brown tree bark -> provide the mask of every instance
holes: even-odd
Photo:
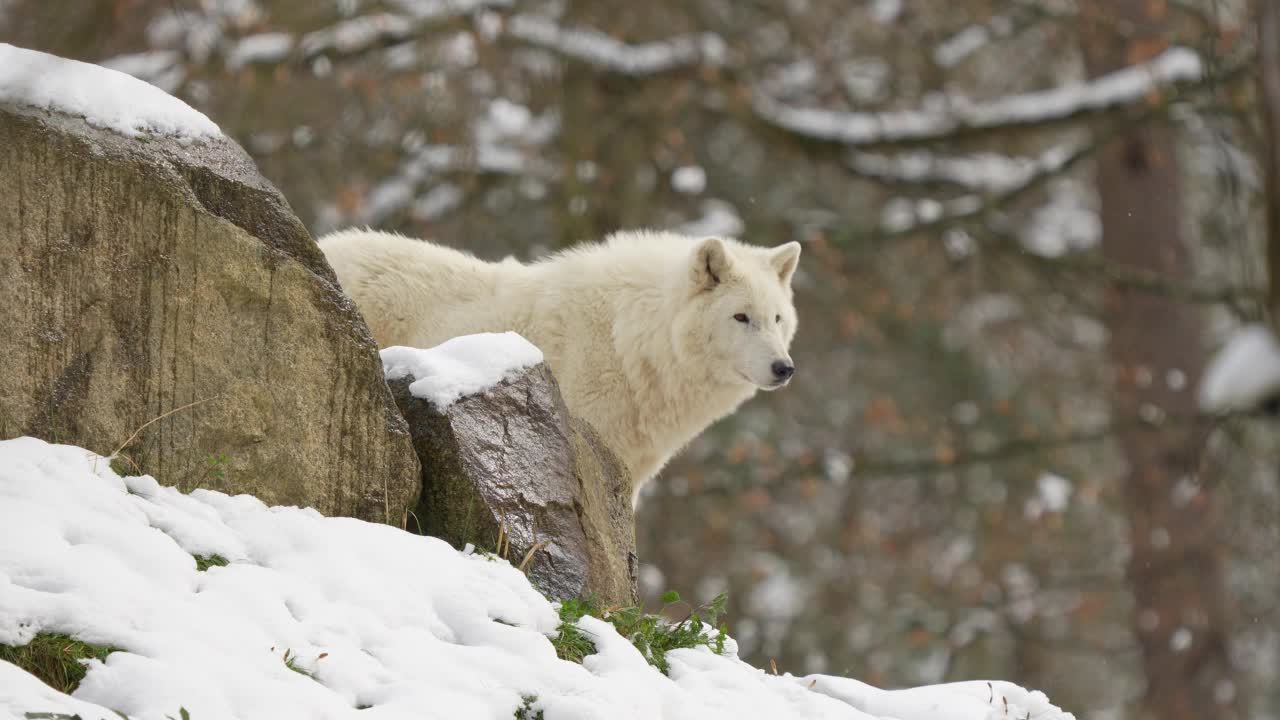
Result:
[[[1266,182],[1265,204],[1267,241],[1267,262],[1269,285],[1269,303],[1273,328],[1280,332],[1280,3],[1275,0],[1265,0],[1259,4],[1258,36],[1259,40],[1259,93],[1263,126],[1263,160]]]
[[[1117,437],[1128,467],[1124,482],[1131,552],[1127,575],[1133,599],[1134,631],[1141,648],[1147,686],[1137,716],[1153,720],[1196,720],[1237,717],[1238,695],[1228,654],[1229,616],[1224,578],[1223,527],[1219,498],[1198,477],[1199,458],[1205,439],[1204,428],[1172,422],[1161,429],[1132,429]],[[1141,124],[1106,147],[1097,159],[1097,188],[1101,199],[1102,255],[1109,264],[1159,273],[1174,282],[1190,279],[1192,270],[1181,218],[1182,191],[1174,129],[1160,122]],[[1201,320],[1195,307],[1152,294],[1111,287],[1104,308],[1116,378],[1111,403],[1114,419],[1127,421],[1139,417],[1194,415],[1197,410],[1194,391],[1202,369]],[[1161,4],[1140,0],[1091,0],[1084,5],[1095,24],[1085,28],[1081,39],[1088,71],[1093,77],[1141,60],[1163,49]]]

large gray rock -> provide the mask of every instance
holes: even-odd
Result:
[[[188,144],[160,137],[132,139],[90,126],[80,119],[28,108],[0,105],[0,354],[0,439],[28,434],[109,454],[142,428],[121,454],[140,469],[181,485],[255,494],[269,504],[310,505],[324,513],[401,524],[417,499],[418,467],[406,427],[386,390],[377,352],[365,326],[302,224],[238,145],[224,137]]]
[[[636,601],[636,563],[634,522],[626,470],[586,423],[569,416],[553,376],[544,365],[537,365],[485,392],[462,398],[443,411],[409,393],[412,377],[389,381],[393,396],[407,420],[422,466],[423,491],[416,517],[423,533],[444,538],[461,548],[466,542],[490,551],[498,550],[500,535],[509,538],[510,549],[502,552],[516,566],[533,550],[526,569],[535,585],[553,600],[594,595],[610,603],[631,604]]]

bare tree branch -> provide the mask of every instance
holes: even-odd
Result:
[[[922,149],[916,149],[890,154],[853,151],[846,162],[852,174],[890,186],[913,185],[925,187],[951,187],[970,192],[996,192],[1009,190],[1025,182],[1039,172],[1055,171],[1059,163],[1073,152],[1070,147],[1054,146],[1034,157],[1008,155],[992,152],[987,152],[964,155],[945,155]]]
[[[1219,304],[1227,305],[1243,317],[1249,316],[1249,308],[1267,300],[1266,289],[1253,287],[1214,286],[1195,283],[1181,283],[1149,270],[1112,264],[1095,255],[1069,254],[1057,257],[1048,257],[1027,251],[1011,235],[986,226],[982,233],[995,240],[989,247],[997,252],[1004,253],[1040,271],[1073,275],[1105,285],[1157,294],[1186,303]]]

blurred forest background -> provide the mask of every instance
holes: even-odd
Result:
[[[833,672],[888,686],[1000,677],[1044,690],[1059,704],[1090,720],[1280,718],[1280,504],[1276,424],[1244,407],[1209,420],[1196,403],[1200,374],[1215,350],[1243,325],[1275,320],[1267,273],[1268,235],[1280,232],[1280,13],[1274,0],[788,0],[0,0],[0,40],[113,67],[152,82],[203,111],[246,148],[315,234],[358,223],[434,239],[494,259],[511,254],[527,259],[622,228],[655,226],[771,244],[800,240],[798,378],[788,390],[762,395],[699,439],[649,487],[639,515],[643,589],[650,599],[671,588],[698,602],[729,591],[732,631],[746,660],[794,673]]]

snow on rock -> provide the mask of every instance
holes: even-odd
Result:
[[[115,717],[116,710],[142,720],[172,715],[182,706],[199,720],[376,716],[382,718],[510,718],[527,697],[547,720],[582,718],[866,718],[847,697],[822,691],[814,693],[787,676],[769,676],[736,660],[731,649],[723,658],[703,649],[672,652],[670,679],[657,672],[606,623],[586,616],[579,624],[599,650],[580,666],[557,660],[547,636],[556,631],[557,613],[509,564],[458,553],[442,542],[382,526],[291,508],[269,508],[252,498],[200,491],[185,495],[145,477],[121,479],[99,457],[80,449],[24,438],[0,443],[0,640],[15,645],[42,631],[71,633],[84,640],[121,648],[103,663],[94,661],[73,699],[51,690],[13,666],[0,662],[0,712],[75,712],[86,720]],[[191,554],[221,553],[231,564],[198,573]],[[963,700],[976,709],[978,700],[939,689],[939,702]],[[1036,696],[1002,684],[999,692],[1012,698]],[[896,705],[885,699],[874,714],[893,717]],[[300,671],[285,666],[286,650]]]
[[[220,136],[220,129],[203,114],[156,87],[123,72],[0,43],[0,102],[28,106],[83,117],[89,124],[132,137],[153,133],[172,136],[187,140]]]
[[[1200,79],[1204,70],[1199,56],[1190,49],[1177,47],[1168,50],[1150,61],[1133,65],[1083,83],[1073,83],[1051,89],[984,100],[974,100],[960,96],[951,96],[937,107],[879,112],[848,112],[818,108],[790,106],[763,92],[756,92],[753,101],[755,111],[763,120],[781,128],[816,139],[852,145],[937,139],[962,129],[987,129],[1044,122],[1139,101],[1161,86]]]
[[[1261,325],[1248,325],[1239,329],[1213,357],[1204,372],[1199,389],[1199,402],[1202,410],[1213,413],[1254,410],[1267,401],[1280,395],[1280,342],[1269,328]]]
[[[1042,692],[1028,690],[1007,682],[969,681],[899,690],[882,690],[856,680],[822,675],[812,675],[798,680],[804,685],[819,693],[834,697],[871,716],[901,720],[1000,720],[1008,718],[1023,720],[1046,720],[1050,718],[1074,718],[1049,701]]]
[[[415,397],[427,400],[442,411],[461,398],[483,392],[523,370],[543,362],[543,353],[516,332],[501,333],[485,333],[456,337],[430,349],[422,349],[398,346],[388,347],[381,351],[385,379],[391,380],[409,377],[414,379],[408,388]]]
[[[53,691],[17,667],[0,661],[0,718],[21,718],[27,713],[76,713],[84,720],[115,720],[117,711],[137,720],[160,720],[185,708],[195,720],[510,718],[526,703],[546,720],[695,720],[771,718],[982,720],[1006,717],[1069,720],[1042,696],[1005,683],[968,683],[887,693],[849,679],[769,675],[738,660],[731,639],[720,656],[703,647],[669,652],[670,676],[660,674],[607,623],[587,615],[577,624],[597,648],[581,665],[559,660],[549,639],[559,630],[556,609],[508,562],[458,552],[441,540],[347,518],[328,518],[308,509],[269,507],[254,498],[200,490],[185,495],[146,476],[121,478],[105,459],[80,448],[21,438],[0,442],[0,644],[21,645],[38,633],[66,633],[86,642],[118,648],[103,662],[93,660],[73,697]],[[193,556],[217,553],[231,562],[198,572]]]

